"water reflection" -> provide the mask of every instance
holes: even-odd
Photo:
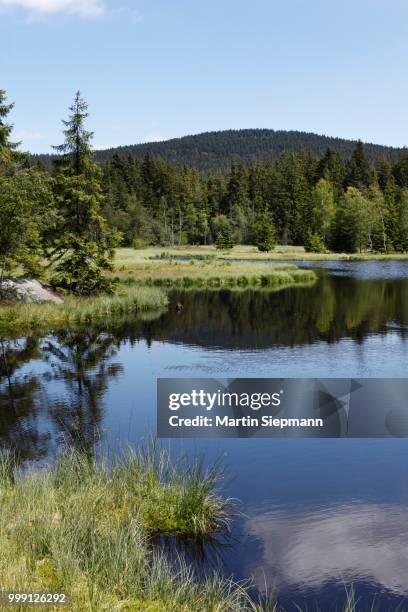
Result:
[[[288,590],[293,593],[301,591],[305,588],[317,591],[323,588],[326,583],[334,582],[348,584],[361,581],[377,585],[397,595],[408,596],[408,587],[406,578],[408,541],[408,508],[404,506],[360,503],[352,503],[329,507],[315,508],[311,511],[289,513],[282,509],[271,510],[259,515],[254,507],[245,526],[249,534],[258,540],[262,549],[261,557],[247,567],[247,572],[253,575],[259,588],[264,588],[265,573],[273,577],[276,585],[280,591]]]
[[[309,344],[322,340],[332,343],[348,336],[361,343],[369,334],[388,332],[390,326],[397,330],[402,338],[406,337],[408,326],[408,279],[393,281],[382,280],[372,281],[324,276],[312,287],[296,287],[277,292],[245,291],[193,292],[174,292],[171,296],[173,303],[181,302],[184,307],[182,315],[176,313],[162,316],[154,325],[155,337],[199,346],[235,349],[261,349],[276,346],[291,346]]]
[[[136,417],[138,431],[131,440],[135,443],[154,428],[156,377],[178,374],[194,377],[213,375],[219,377],[252,376],[337,376],[364,377],[366,366],[371,376],[406,375],[406,337],[408,326],[408,278],[393,278],[388,270],[388,278],[362,278],[324,273],[313,287],[293,287],[274,293],[263,291],[194,291],[170,293],[170,309],[155,319],[141,320],[129,315],[100,325],[90,325],[51,332],[45,337],[32,336],[18,340],[0,340],[0,447],[19,452],[22,461],[41,460],[53,453],[59,444],[73,444],[93,453],[96,441],[108,430],[126,444],[129,440],[129,422]],[[194,561],[217,563],[222,556],[240,579],[253,573],[259,587],[277,585],[290,602],[310,589],[317,593],[309,602],[332,603],[337,588],[341,591],[338,601],[344,602],[344,582],[355,582],[359,594],[365,587],[390,593],[396,598],[408,597],[406,577],[408,540],[408,505],[401,491],[406,481],[406,448],[403,440],[377,446],[373,440],[357,441],[346,449],[341,440],[336,448],[330,440],[287,441],[259,440],[192,441],[191,453],[206,449],[211,461],[227,449],[232,483],[226,484],[224,493],[243,500],[245,537],[213,551],[209,546],[186,546]],[[177,312],[175,304],[182,302],[183,312]],[[366,599],[368,609],[373,598]]]
[[[276,347],[286,347],[299,377],[304,375],[304,358],[308,356],[312,359],[318,349],[319,360],[324,352],[321,342],[332,345],[345,338],[352,338],[354,345],[363,347],[365,338],[376,336],[398,337],[400,342],[406,338],[408,321],[408,279],[390,280],[361,280],[354,278],[333,277],[325,274],[313,287],[296,287],[277,292],[259,291],[188,291],[171,293],[170,309],[155,319],[142,320],[129,316],[99,325],[83,326],[57,331],[42,339],[34,335],[20,340],[0,340],[0,445],[18,450],[23,459],[40,458],[50,452],[50,438],[55,444],[65,440],[91,449],[98,438],[104,418],[104,398],[113,380],[124,374],[122,348],[128,345],[132,349],[142,338],[149,348],[153,342],[162,341],[168,346],[177,344],[229,351],[236,356],[240,351],[253,350],[251,360],[260,367],[266,355],[269,363]],[[381,345],[370,346],[371,360],[382,362]],[[310,347],[306,353],[297,353],[294,347]],[[180,302],[184,305],[181,313],[173,306]],[[172,356],[172,367],[178,367],[177,356]],[[143,369],[143,363],[138,361],[135,369]],[[324,376],[325,371],[312,374]],[[222,371],[223,363],[216,365]]]
[[[42,457],[47,454],[50,437],[49,432],[41,432],[39,424],[41,410],[38,400],[41,389],[40,381],[34,374],[21,372],[22,367],[27,363],[40,357],[40,343],[38,338],[34,336],[18,341],[6,341],[0,338],[0,448],[10,450],[15,454],[19,461],[23,461]]]
[[[123,370],[122,364],[114,359],[120,346],[122,337],[120,326],[113,331],[82,327],[59,331],[44,338],[33,336],[20,340],[0,340],[0,447],[14,452],[21,461],[41,458],[49,454],[55,445],[61,443],[72,445],[92,453],[95,446],[103,417],[103,399],[110,381],[120,375]]]
[[[64,330],[45,340],[42,345],[43,358],[52,368],[44,375],[49,384],[53,379],[62,382],[64,386],[63,397],[48,398],[48,409],[57,429],[57,435],[91,454],[98,439],[100,425],[103,417],[102,401],[110,380],[119,376],[124,371],[121,363],[112,361],[121,343],[116,334],[88,328],[85,329]]]

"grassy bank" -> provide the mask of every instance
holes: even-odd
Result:
[[[6,335],[11,332],[15,333],[48,328],[55,326],[87,322],[130,312],[145,313],[161,312],[168,306],[167,294],[159,288],[213,288],[259,288],[278,289],[289,285],[312,283],[316,278],[313,271],[299,269],[294,265],[283,263],[264,263],[217,260],[203,252],[199,261],[176,261],[172,258],[185,252],[174,250],[169,254],[169,258],[162,258],[158,249],[135,250],[131,249],[118,249],[116,256],[116,265],[114,274],[119,282],[116,295],[84,298],[67,297],[63,304],[46,303],[36,304],[0,304],[0,333]],[[238,249],[235,255],[244,256]]]
[[[210,261],[214,259],[220,259],[231,261],[243,259],[248,260],[268,260],[272,262],[276,260],[369,260],[375,259],[382,260],[394,259],[408,260],[408,253],[392,253],[388,254],[358,253],[351,254],[343,253],[310,253],[305,251],[304,247],[278,245],[272,252],[261,252],[255,247],[248,245],[238,245],[227,251],[218,250],[213,246],[186,246],[179,247],[152,247],[137,250],[127,248],[117,249],[116,262],[118,269],[122,266],[127,267],[139,263],[169,255],[173,257],[190,257]]]
[[[68,297],[63,304],[46,303],[36,304],[7,304],[0,307],[0,333],[6,333],[16,329],[24,331],[32,329],[41,329],[45,327],[63,325],[63,324],[89,322],[93,320],[130,312],[136,312],[140,313],[147,312],[162,311],[167,307],[168,299],[165,293],[159,289],[126,286],[120,286],[115,295],[81,299],[72,297]]]
[[[206,287],[259,287],[264,286],[272,288],[299,283],[312,283],[316,278],[314,272],[307,270],[300,270],[294,265],[283,263],[273,263],[269,265],[264,263],[232,261],[220,261],[204,256],[197,261],[177,261],[173,258],[175,253],[168,253],[169,257],[160,257],[154,258],[150,249],[145,252],[128,249],[120,249],[117,254],[115,273],[122,283],[134,283],[140,285],[173,288]]]
[[[173,463],[167,453],[151,447],[144,452],[130,453],[123,460],[115,459],[110,467],[72,452],[59,459],[53,468],[17,474],[11,461],[3,457],[0,463],[0,507],[2,519],[0,527],[0,571],[3,589],[17,591],[66,592],[71,600],[69,609],[75,611],[125,610],[130,611],[220,611],[257,610],[258,606],[251,601],[245,589],[213,574],[199,581],[181,559],[173,564],[151,544],[151,536],[157,534],[176,534],[195,538],[214,534],[228,529],[230,502],[217,496],[217,471],[204,472],[196,465],[187,469],[186,465]]]

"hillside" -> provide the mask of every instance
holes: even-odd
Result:
[[[97,159],[101,162],[111,159],[114,154],[131,155],[141,158],[147,153],[153,156],[161,156],[167,161],[178,166],[191,166],[203,171],[224,170],[228,167],[231,159],[240,159],[246,162],[251,163],[258,159],[274,159],[286,151],[293,151],[303,148],[309,149],[312,153],[321,156],[329,146],[336,149],[343,158],[347,158],[353,151],[356,141],[297,131],[276,131],[268,129],[247,129],[210,132],[178,138],[165,141],[125,146],[96,152]],[[369,159],[373,161],[384,156],[395,162],[402,149],[368,143],[364,143]],[[40,155],[39,158],[48,165],[50,161],[50,156]]]

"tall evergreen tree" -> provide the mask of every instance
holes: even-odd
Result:
[[[338,199],[342,192],[344,179],[344,165],[338,152],[332,148],[328,148],[325,154],[318,163],[316,173],[316,182],[322,178],[328,181],[333,185],[335,198]]]
[[[26,156],[18,150],[20,143],[11,141],[10,137],[13,129],[13,125],[7,122],[7,118],[10,112],[14,107],[14,103],[7,103],[6,92],[0,88],[0,172],[5,170],[10,167],[10,164],[23,160]]]
[[[13,126],[7,122],[7,117],[14,104],[6,104],[6,93],[0,89],[0,295],[4,293],[4,281],[7,276],[18,271],[34,276],[39,276],[42,272],[42,267],[40,263],[44,238],[54,221],[52,199],[48,175],[34,167],[32,168],[23,167],[18,162],[25,160],[27,156],[18,150],[19,144],[10,140]]]
[[[251,229],[251,235],[252,243],[262,252],[272,251],[276,244],[276,231],[271,218],[270,214],[264,212],[257,215]]]
[[[91,144],[93,133],[85,130],[85,122],[88,116],[86,103],[77,92],[67,121],[63,121],[65,142],[55,148],[61,155],[56,162],[56,173],[54,179],[54,194],[60,218],[50,254],[51,260],[55,265],[52,282],[55,287],[69,291],[79,295],[88,295],[93,293],[113,290],[113,283],[105,274],[113,269],[113,249],[118,244],[120,236],[116,230],[110,228],[102,214],[104,199],[102,191],[102,171],[93,159]]]
[[[350,159],[346,165],[346,172],[345,181],[346,187],[351,186],[359,189],[368,188],[374,181],[374,171],[370,164],[370,163],[362,142],[358,141],[355,149]]]

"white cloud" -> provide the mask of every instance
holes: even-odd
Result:
[[[44,140],[45,136],[45,134],[41,132],[37,131],[32,131],[22,129],[24,130],[20,130],[14,135],[16,136],[16,140],[21,141],[25,143],[39,141]]]
[[[147,134],[142,140],[143,143],[158,142],[160,142],[166,140],[166,137],[162,134],[158,132],[154,132]]]
[[[121,145],[117,144],[94,144],[92,148],[95,150],[105,150],[119,147]]]
[[[264,588],[265,575],[273,576],[277,587],[290,585],[295,588],[306,584],[310,588],[321,588],[324,583],[336,579],[343,583],[368,579],[397,594],[408,596],[408,587],[406,578],[408,569],[407,556],[408,537],[406,527],[408,523],[408,510],[406,506],[354,503],[330,508],[330,513],[325,510],[290,514],[284,511],[268,512],[249,518],[246,525],[250,534],[262,542],[263,552],[262,562],[255,561],[246,573],[251,573],[260,589]]]
[[[75,14],[84,18],[94,18],[103,15],[105,11],[102,0],[0,0],[0,6],[9,7],[20,7],[28,10],[31,15],[49,15],[61,13]]]

